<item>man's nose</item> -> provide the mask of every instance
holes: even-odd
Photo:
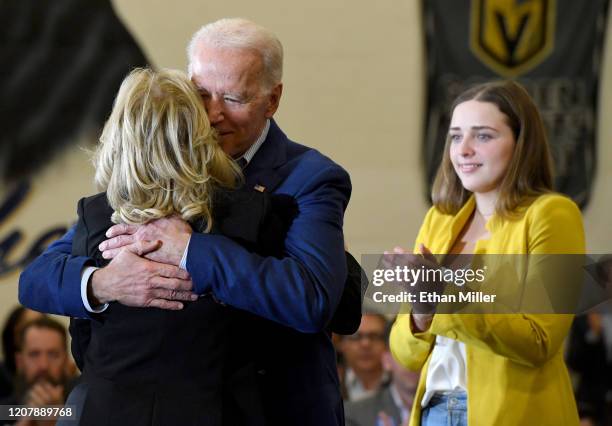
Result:
[[[367,347],[371,346],[372,342],[371,338],[368,336],[363,336],[359,341],[360,346],[365,347]]]
[[[43,372],[45,372],[45,373],[49,371],[50,363],[49,357],[45,356],[41,356],[38,360],[37,365],[37,371],[39,374]]]
[[[216,97],[212,97],[205,101],[205,104],[210,123],[214,126],[224,120],[224,107],[223,100]]]

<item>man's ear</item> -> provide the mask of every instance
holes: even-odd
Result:
[[[265,115],[266,118],[272,118],[278,108],[282,93],[283,85],[284,84],[280,83],[272,89],[268,95],[268,104]]]

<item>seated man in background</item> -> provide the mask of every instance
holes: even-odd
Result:
[[[22,330],[21,347],[16,356],[17,375],[13,394],[4,400],[0,401],[0,405],[26,405],[30,407],[42,407],[52,405],[63,405],[70,390],[69,385],[70,379],[67,374],[69,363],[67,348],[67,333],[65,327],[57,321],[47,317],[40,317],[26,324]],[[16,423],[21,426],[32,426],[40,424],[46,424],[27,419],[21,419]]]
[[[32,320],[42,317],[42,313],[28,309],[22,306],[17,306],[12,309],[7,318],[2,329],[2,352],[3,362],[0,363],[0,400],[9,397],[13,392],[13,388],[16,372],[16,363],[15,358],[20,346],[20,340],[23,328],[26,324]]]
[[[392,323],[388,323],[385,334],[385,350],[382,356],[383,369],[390,374],[390,382],[374,395],[356,402],[350,402],[345,406],[346,426],[401,426],[408,425],[410,414],[410,409],[412,405],[419,379],[419,373],[407,370],[396,361],[389,350],[388,343]]]
[[[342,338],[340,346],[346,365],[343,384],[346,392],[345,401],[357,401],[376,394],[388,377],[383,367],[382,357],[386,349],[385,336],[385,330],[387,326],[387,320],[382,314],[363,314],[358,332]]]

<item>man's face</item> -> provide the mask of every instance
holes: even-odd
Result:
[[[244,153],[257,139],[263,130],[266,120],[272,117],[277,109],[282,91],[281,83],[269,91],[263,87],[263,64],[260,56],[256,51],[245,49],[208,47],[201,45],[196,49],[192,62],[192,80],[198,88],[204,102],[212,126],[217,130],[222,148],[230,156],[237,157]]]
[[[67,360],[67,354],[62,336],[57,331],[47,328],[43,328],[32,326],[27,330],[23,340],[21,352],[17,354],[16,360],[18,372],[25,378],[26,383],[31,384],[43,379],[55,383],[60,383],[64,377]]]
[[[366,315],[362,316],[361,324],[357,332],[353,335],[344,337],[342,343],[342,350],[346,360],[347,366],[353,369],[358,376],[362,372],[382,371],[382,356],[386,349],[385,334],[385,324],[381,318],[375,315]]]

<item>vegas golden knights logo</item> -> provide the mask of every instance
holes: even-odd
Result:
[[[554,38],[555,0],[472,0],[471,35],[470,45],[473,53],[486,65],[497,73],[507,78],[514,78],[526,72],[539,64],[546,58],[553,48]]]

